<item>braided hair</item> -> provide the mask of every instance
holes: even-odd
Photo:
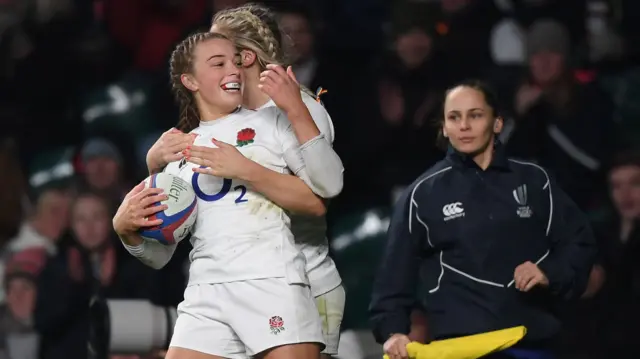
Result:
[[[213,25],[216,25],[220,31],[231,36],[240,50],[249,50],[255,52],[262,68],[264,68],[270,63],[284,65],[286,60],[281,46],[282,34],[273,15],[270,10],[262,6],[254,4],[248,4],[240,7],[224,10],[217,13],[213,19]],[[261,18],[269,19],[273,26],[268,26]]]
[[[206,32],[202,32],[191,35],[178,44],[172,53],[170,59],[170,79],[173,93],[175,98],[179,105],[179,121],[177,125],[178,129],[186,133],[191,131],[199,126],[200,118],[199,111],[194,97],[191,91],[185,87],[181,80],[181,75],[189,73],[193,70],[194,51],[197,45],[205,41],[213,39],[229,39],[222,34]]]
[[[266,64],[275,64],[283,66],[288,64],[287,54],[284,50],[283,41],[285,36],[279,26],[276,15],[269,9],[265,6],[251,3],[239,7],[223,10],[217,13],[214,17],[212,22],[217,28],[216,30],[225,33],[232,38],[239,50],[249,50],[255,53],[258,59],[261,69],[266,69]],[[301,85],[301,90],[311,96],[315,98],[316,94],[305,87]]]

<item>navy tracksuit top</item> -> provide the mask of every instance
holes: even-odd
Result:
[[[370,310],[374,334],[378,342],[383,342],[394,333],[408,333],[410,312],[414,308],[419,279],[426,290],[426,298],[419,298],[425,303],[429,328],[434,338],[439,339],[473,334],[523,325],[529,329],[525,341],[535,342],[553,339],[561,324],[553,312],[559,300],[578,299],[585,290],[596,253],[595,238],[586,217],[549,176],[545,169],[533,163],[507,158],[499,141],[495,146],[493,161],[486,170],[480,169],[472,159],[450,149],[445,159],[437,163],[405,190],[395,207],[388,232],[388,238],[375,283]],[[527,261],[535,262],[551,282],[548,288],[537,287],[526,293],[515,289],[513,278],[516,267]]]

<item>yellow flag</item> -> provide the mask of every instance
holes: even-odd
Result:
[[[486,355],[507,349],[521,340],[526,335],[526,328],[522,326],[506,329],[468,336],[444,340],[434,341],[428,344],[422,344],[415,342],[407,344],[407,350],[411,359],[476,359]],[[390,359],[386,354],[383,359]]]

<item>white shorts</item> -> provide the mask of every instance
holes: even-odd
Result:
[[[274,347],[290,344],[305,343],[324,343],[319,314],[308,286],[292,284],[288,284],[284,278],[270,278],[264,279],[215,284],[190,285],[186,288],[183,301],[177,308],[178,316],[170,346],[183,348],[232,359],[250,357]]]
[[[346,297],[344,287],[341,285],[334,289],[315,298],[319,314],[322,321],[322,331],[326,346],[322,353],[334,356],[338,354],[339,343],[340,339],[340,329],[344,314],[345,301]]]

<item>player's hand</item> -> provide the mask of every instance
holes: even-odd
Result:
[[[224,142],[212,139],[213,144],[217,146],[217,148],[202,146],[193,146],[186,151],[188,161],[197,165],[202,166],[193,168],[194,172],[211,175],[222,178],[237,179],[246,179],[247,176],[253,162],[247,158],[234,146]]]
[[[173,128],[162,134],[149,150],[146,158],[147,166],[150,173],[155,173],[161,170],[170,162],[181,160],[184,156],[183,151],[193,144],[196,136],[195,134],[186,134],[177,129]]]
[[[411,342],[407,335],[401,334],[394,334],[384,343],[383,347],[384,353],[388,355],[390,359],[407,359],[409,358],[406,346]]]
[[[514,281],[516,289],[521,290],[519,291],[527,292],[536,286],[548,287],[549,283],[548,279],[542,270],[535,264],[529,261],[527,261],[516,268],[514,272]]]
[[[258,86],[262,91],[270,97],[278,107],[287,113],[298,110],[301,106],[305,106],[302,100],[299,83],[297,81],[290,66],[286,70],[281,66],[272,64],[268,64],[267,69],[260,74],[260,82]]]
[[[125,197],[113,219],[113,226],[116,233],[121,236],[129,235],[137,232],[140,228],[156,226],[162,224],[162,219],[149,220],[146,218],[156,213],[167,209],[167,205],[152,205],[158,202],[165,201],[168,197],[163,192],[162,188],[145,188],[144,181],[133,188]]]

